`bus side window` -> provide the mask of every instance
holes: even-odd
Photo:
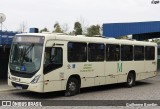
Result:
[[[86,62],[87,60],[87,43],[79,42],[69,42],[68,45],[68,52],[67,50],[68,54],[68,62]]]
[[[136,61],[140,61],[144,60],[144,46],[139,46],[135,45],[134,48],[134,60]]]
[[[88,46],[88,58],[89,62],[103,62],[104,60],[105,51],[104,53],[105,50],[105,45],[102,43],[89,43]]]
[[[62,57],[63,58],[62,52],[62,48],[57,48],[59,47],[55,48],[57,47],[47,47],[45,50],[45,58],[44,62],[45,60],[44,65],[44,74],[47,73],[51,72],[52,71],[61,67],[62,67],[63,63]]]
[[[155,60],[155,47],[153,46],[146,46],[145,49],[145,60]]]
[[[121,60],[124,61],[132,61],[133,59],[133,46],[131,45],[121,45]]]
[[[120,59],[120,45],[112,44],[106,44],[106,60],[109,61],[119,61]]]

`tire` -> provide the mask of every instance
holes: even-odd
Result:
[[[80,88],[80,86],[79,82],[76,78],[73,77],[69,78],[69,79],[67,83],[66,89],[65,96],[71,96],[75,95],[79,92]]]
[[[127,79],[126,86],[129,88],[133,87],[135,84],[135,74],[133,73],[129,73]]]

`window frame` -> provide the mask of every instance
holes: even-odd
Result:
[[[145,59],[145,47],[142,45],[134,45],[134,61],[144,61]],[[135,48],[138,47],[143,47],[143,59],[135,59]],[[138,55],[139,55],[139,54],[138,53]]]
[[[67,43],[67,61],[71,63],[72,62],[77,62],[75,63],[80,62],[87,62],[87,60],[88,56],[87,58],[88,51],[88,47],[86,42],[75,42],[71,41]],[[85,53],[85,59],[82,61],[76,61],[78,60],[75,61],[69,60],[69,43],[78,43],[85,44],[86,49],[84,55]],[[78,54],[79,54],[79,53],[78,52]]]
[[[145,59],[146,61],[150,61],[155,60],[155,54],[156,56],[155,51],[155,46],[145,46]],[[147,56],[146,49],[148,47],[150,47],[154,48],[154,53],[153,57],[154,55],[153,59],[149,59],[151,58],[147,59],[146,58],[146,54]],[[151,53],[151,52],[150,51],[150,53]]]
[[[133,49],[134,49],[133,45],[121,44],[121,45],[120,49],[121,47],[120,52],[121,56],[120,54],[120,59],[121,61],[133,61],[134,59],[133,55],[134,57],[134,52],[133,54],[134,50]],[[132,59],[126,59],[125,57],[125,60],[124,59],[122,60],[122,52],[123,52],[125,51],[122,51],[122,47],[124,46],[128,46],[132,47],[132,55]],[[125,52],[126,53],[126,50]]]
[[[106,43],[105,52],[105,60],[108,62],[112,61],[110,62],[119,61],[121,60],[121,45],[117,44],[112,44],[108,43],[107,45]],[[107,56],[110,55],[107,53],[111,53],[107,50],[109,47],[110,46],[119,46],[118,60],[107,60]],[[116,53],[116,51],[113,52]],[[109,59],[110,59],[110,58],[109,57]]]
[[[45,55],[44,57],[44,63],[45,61],[46,57],[46,50],[48,48],[50,49],[50,57],[49,57],[51,60],[51,53],[53,48],[57,48],[61,49],[62,56],[61,54],[62,61],[62,65],[55,67],[56,68],[51,68],[52,67],[53,67],[54,64],[52,63],[50,63],[46,66],[45,67],[45,63],[44,64],[43,62],[43,74],[47,74],[57,69],[62,68],[64,64],[63,63],[63,48],[62,47],[45,47],[45,51],[44,55]],[[49,67],[50,67],[50,70],[49,68],[46,68]],[[55,63],[55,65],[56,65],[56,64]],[[57,65],[58,65],[58,64],[57,63]]]
[[[105,53],[106,55],[105,50],[105,44],[104,43],[88,43],[88,60],[90,62],[104,62],[105,60]],[[90,53],[89,46],[91,44],[103,45],[103,49],[104,47],[103,52],[103,57],[102,58],[104,59],[100,60],[90,60],[89,55],[90,57],[91,52],[90,54],[89,51]],[[99,55],[100,57],[99,53],[98,55],[95,56],[98,56]],[[95,54],[94,53],[94,55],[95,55]]]

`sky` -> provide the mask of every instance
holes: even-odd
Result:
[[[109,23],[130,22],[155,21],[160,21],[160,13],[159,15],[160,7],[160,3],[158,4],[153,4],[150,2],[154,0],[0,0],[0,13],[4,13],[6,15],[6,19],[3,23],[3,29],[5,30],[12,31],[16,31],[21,27],[19,26],[23,23],[27,26],[26,31],[28,31],[30,27],[31,28],[36,27],[40,29],[44,28],[45,27],[49,29],[51,31],[53,31],[53,25],[57,22],[58,22],[63,26],[67,24],[69,29],[69,30],[73,30],[74,22],[79,21],[84,24],[82,25],[85,26],[95,25],[97,24],[101,25],[104,23]],[[154,1],[158,1],[160,0],[156,0]]]

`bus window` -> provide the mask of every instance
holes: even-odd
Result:
[[[86,62],[87,60],[87,43],[73,42],[69,42],[68,45],[68,61],[71,62]]]
[[[154,60],[155,58],[155,47],[151,46],[146,46],[145,49],[145,59],[148,60]]]
[[[129,61],[133,60],[133,46],[131,45],[121,45],[121,60],[124,61]]]
[[[136,61],[140,60],[144,60],[144,46],[134,46],[134,60]]]
[[[88,48],[88,59],[90,62],[94,62],[95,60],[95,62],[100,61],[104,61],[104,48],[105,48],[104,44],[101,44],[89,43]]]
[[[106,61],[119,61],[120,57],[120,46],[118,45],[111,44],[107,44],[106,47]]]
[[[62,48],[57,48],[53,47],[53,48],[48,47],[45,49],[45,53],[44,68],[44,73],[47,73],[58,68],[62,67],[63,63],[62,58],[63,54],[62,56]]]

